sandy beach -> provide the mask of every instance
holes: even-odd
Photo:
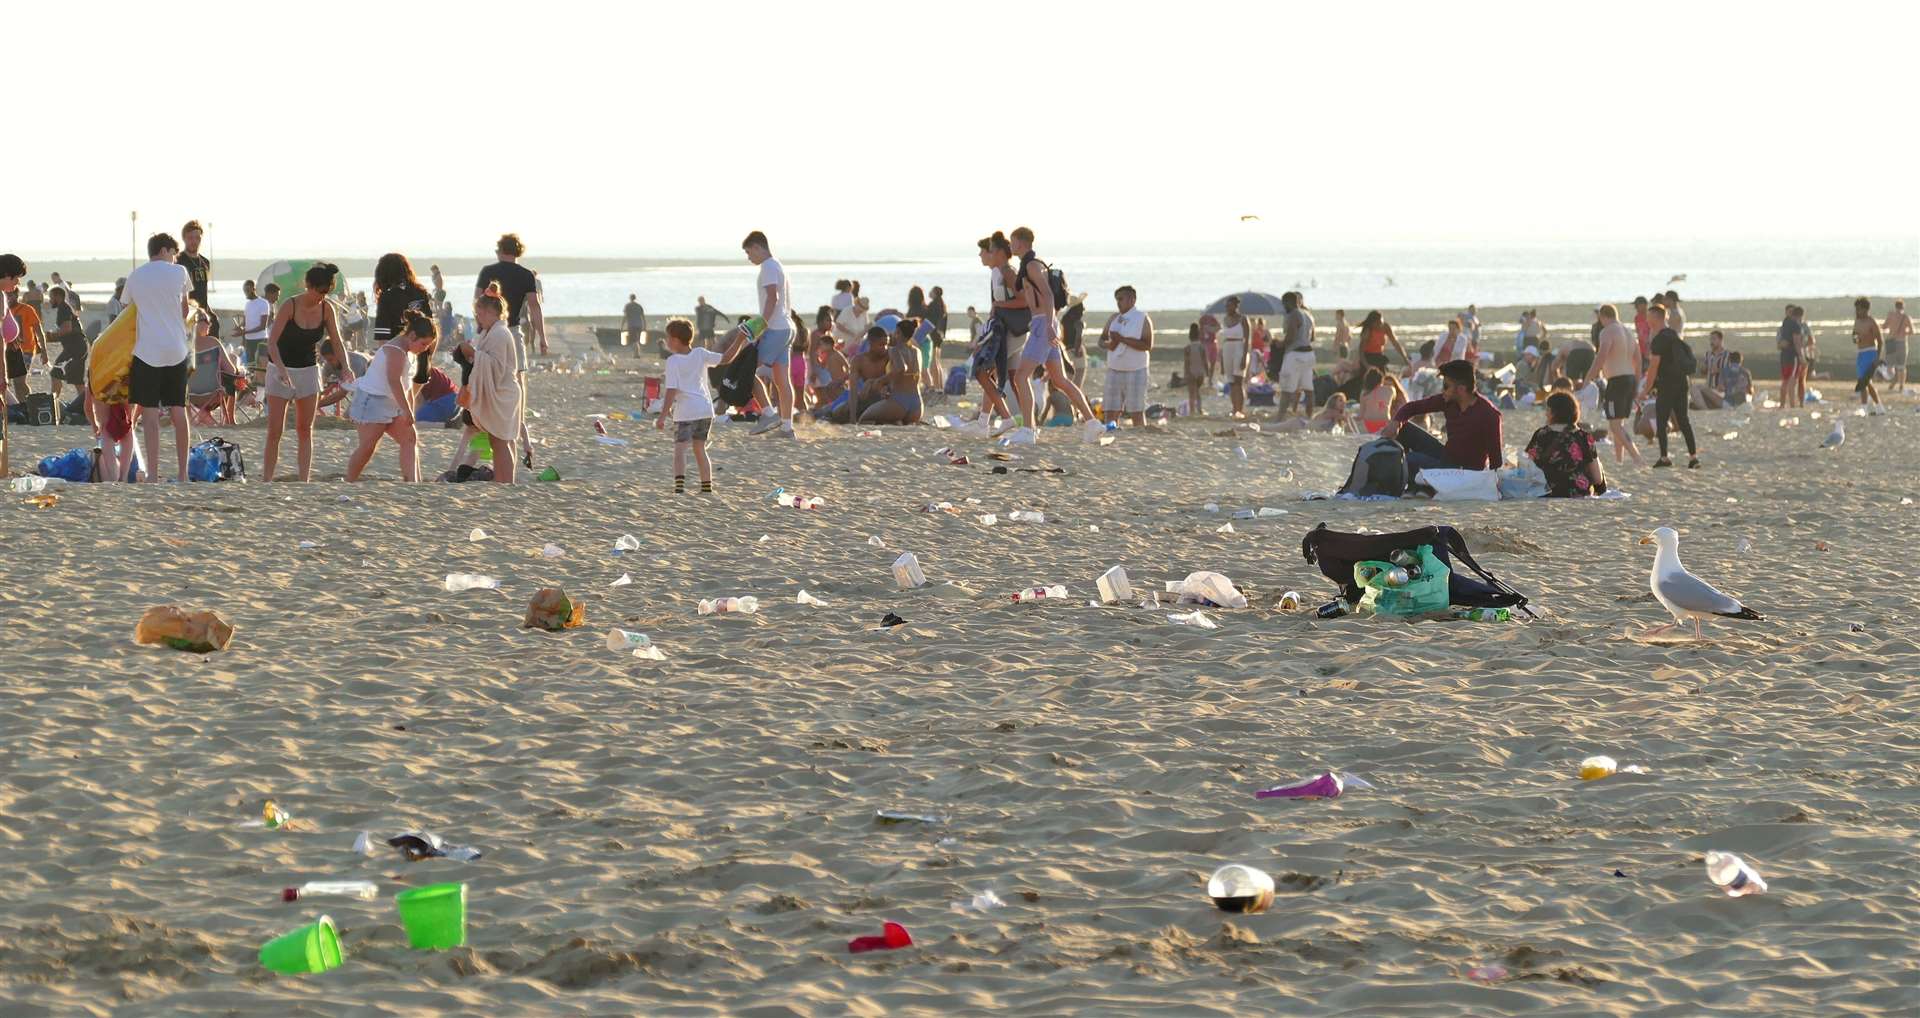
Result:
[[[1914,837],[1920,832],[1911,541],[1920,515],[1915,401],[1852,426],[1841,450],[1817,448],[1850,385],[1804,411],[1698,412],[1705,469],[1620,473],[1626,501],[1302,503],[1344,479],[1356,437],[1235,431],[1217,417],[1125,434],[1103,449],[1056,428],[994,475],[986,443],[918,426],[863,439],[853,429],[803,426],[796,442],[715,429],[719,497],[669,495],[671,442],[639,422],[608,423],[625,448],[596,445],[587,415],[639,407],[640,373],[535,376],[530,400],[559,484],[67,486],[48,510],[7,495],[1,611],[10,635],[0,790],[0,1015],[728,1014],[1899,1015],[1920,1010]],[[1322,520],[1338,530],[1456,524],[1481,562],[1530,595],[1545,618],[1528,624],[1400,623],[1276,611],[1290,588],[1317,605],[1335,590],[1298,552],[1303,533]],[[1768,617],[1708,626],[1708,642],[1627,635],[1666,620],[1647,592],[1648,530],[1677,527],[1688,566]],[[1253,600],[1209,630],[1169,624],[1169,610],[1089,606],[1098,574],[1118,563],[1145,589],[1201,568],[1226,572]],[[439,953],[408,950],[391,894],[445,879],[470,884],[468,945]],[[239,628],[229,650],[204,656],[133,645],[135,619],[158,603],[219,609]],[[324,911],[341,926],[345,965],[307,978],[262,970],[258,946]],[[1228,861],[1263,867],[1280,885],[1266,915],[1223,916],[1203,896],[1206,874]],[[355,835],[416,828],[486,850],[472,863],[353,854]],[[557,635],[518,627],[529,595],[550,584],[586,601],[586,626]],[[1255,800],[1253,791],[1333,767],[1375,784],[1332,801]],[[1700,860],[1710,847],[1740,852],[1773,887],[1735,900],[1709,886]],[[378,880],[381,899],[280,903],[280,888],[319,878]],[[84,428],[15,428],[14,470],[84,442]],[[315,477],[336,483],[352,442],[344,423],[322,422]],[[845,943],[892,919],[913,933],[910,949],[849,956]],[[667,660],[644,662],[606,649],[611,626],[648,633]],[[1652,772],[1581,783],[1576,763],[1596,752]],[[904,550],[920,557],[929,586],[895,590],[888,565]],[[754,594],[759,614],[699,617],[697,601]],[[442,577],[463,570],[498,576],[500,591],[445,592]],[[1040,582],[1067,585],[1068,600],[1013,605],[1010,592]],[[766,498],[777,485],[825,498],[817,512],[782,509]],[[876,825],[877,808],[940,814],[943,825]],[[248,827],[270,797],[297,818],[289,830]],[[261,428],[203,429],[238,440],[257,477]],[[427,466],[443,466],[455,432],[425,430]],[[1539,412],[1508,414],[1507,445],[1523,444]],[[1287,509],[1219,533],[1233,509]],[[991,889],[1005,905],[981,913],[953,906]],[[1509,974],[1490,986],[1462,973],[1491,962]],[[974,465],[951,467],[934,450],[956,443]],[[398,476],[390,444],[369,476]],[[1015,509],[1042,510],[1046,523],[1008,523]],[[1157,366],[1152,398],[1175,403]]]

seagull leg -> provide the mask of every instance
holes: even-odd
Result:
[[[1677,622],[1650,628],[1643,632],[1642,636],[1652,636],[1667,632],[1675,628],[1679,624]]]
[[[1703,627],[1703,620],[1696,615],[1694,619],[1696,635],[1696,640],[1704,640]]]

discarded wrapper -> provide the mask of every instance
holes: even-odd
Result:
[[[195,653],[204,653],[227,648],[232,638],[235,628],[217,612],[211,610],[191,611],[174,606],[158,606],[147,609],[136,625],[136,643],[166,646]]]
[[[523,627],[554,631],[578,627],[584,623],[584,603],[569,598],[561,588],[541,588],[534,594],[529,604]]]

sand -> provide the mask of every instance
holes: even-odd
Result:
[[[1853,425],[1842,450],[1820,451],[1827,418],[1762,411],[1734,432],[1729,413],[1697,413],[1706,469],[1624,473],[1625,502],[1303,504],[1300,493],[1340,483],[1356,438],[1219,432],[1223,421],[1184,421],[1098,449],[1056,430],[1010,465],[1067,472],[988,474],[984,442],[961,441],[977,465],[953,468],[932,455],[950,433],[804,428],[795,442],[718,429],[719,498],[669,495],[669,445],[646,425],[612,422],[628,448],[595,445],[586,414],[637,406],[638,375],[536,376],[531,397],[563,484],[78,486],[42,511],[6,495],[0,613],[10,633],[0,762],[0,1016],[51,1014],[1249,1014],[1888,1015],[1916,1013],[1917,742],[1911,546],[1920,508],[1915,404]],[[1334,589],[1297,551],[1318,521],[1346,529],[1458,524],[1482,562],[1533,596],[1546,618],[1526,625],[1318,620],[1271,607],[1285,589],[1324,601]],[[1624,634],[1664,620],[1646,592],[1649,529],[1677,526],[1688,566],[1769,617],[1709,627],[1710,641],[1637,642]],[[1210,631],[1168,624],[1166,611],[1088,607],[1097,574],[1117,563],[1144,588],[1200,568],[1227,572],[1253,599]],[[443,954],[409,951],[390,894],[443,879],[470,883],[470,942]],[[220,609],[239,627],[232,648],[206,657],[131,644],[140,611],[163,602]],[[342,926],[347,963],[317,977],[274,976],[256,964],[258,945],[325,911]],[[1281,884],[1269,914],[1228,918],[1203,898],[1205,875],[1233,860],[1266,868]],[[487,850],[472,864],[353,855],[355,834],[417,827]],[[1329,766],[1361,774],[1378,787],[1328,802],[1256,801],[1252,792]],[[527,597],[550,583],[586,599],[587,627],[557,635],[518,628]],[[1706,849],[1739,851],[1773,884],[1770,894],[1728,900],[1705,882]],[[279,903],[279,888],[321,877],[379,880],[381,900]],[[79,428],[16,428],[15,466],[81,443]],[[914,948],[850,957],[844,944],[892,919],[913,931]],[[610,625],[648,632],[668,660],[640,662],[605,649]],[[1600,751],[1653,771],[1583,784],[1576,762]],[[758,616],[697,617],[700,597],[757,595]],[[896,591],[887,566],[904,549],[918,554],[931,585]],[[316,473],[337,480],[351,437],[321,430]],[[879,807],[949,814],[944,826],[876,826]],[[470,569],[500,577],[501,591],[444,592],[443,575]],[[777,484],[825,497],[819,512],[781,510],[765,499]],[[1068,601],[1012,605],[1010,591],[1044,581],[1068,585]],[[298,818],[289,831],[244,827],[270,797]],[[1262,505],[1290,512],[1216,533],[1228,510]],[[258,427],[219,430],[259,469]],[[983,915],[950,907],[988,889],[1006,904]],[[1511,976],[1489,987],[1460,973],[1492,961]],[[428,432],[430,466],[443,464],[454,432]],[[1006,523],[1022,507],[1045,511],[1046,524]],[[1523,411],[1506,428],[1518,444],[1534,424]],[[369,473],[397,476],[390,446]],[[945,498],[964,515],[918,511]]]

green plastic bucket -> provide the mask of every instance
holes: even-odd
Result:
[[[461,946],[466,940],[466,903],[467,885],[463,883],[442,883],[401,892],[394,899],[411,946],[416,949],[439,950]]]
[[[490,437],[486,432],[482,431],[472,436],[469,441],[469,449],[479,457],[489,459],[492,455],[492,449]]]
[[[271,940],[260,949],[259,956],[261,964],[272,971],[289,974],[306,974],[323,972],[342,965],[344,956],[335,927],[330,917],[323,915],[316,921]]]

